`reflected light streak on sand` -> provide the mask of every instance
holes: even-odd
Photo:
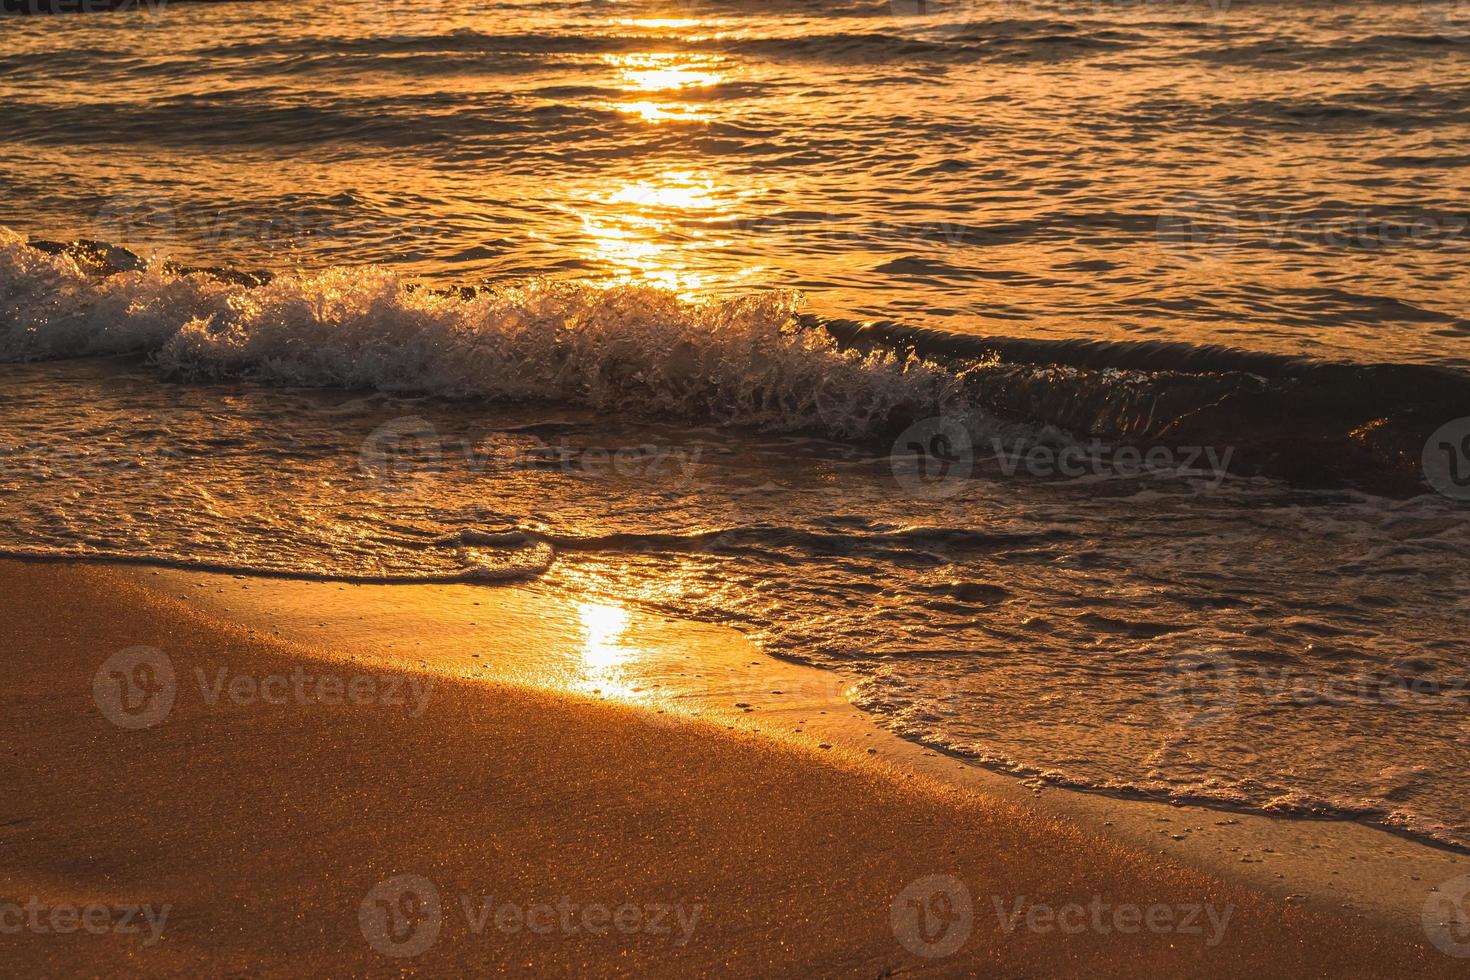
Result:
[[[624,642],[624,634],[629,622],[629,612],[620,605],[581,601],[577,605],[578,620],[583,632],[580,654],[580,672],[572,685],[574,689],[606,698],[628,701],[639,701],[645,696],[630,685],[623,669],[624,664],[635,658],[637,651]]]

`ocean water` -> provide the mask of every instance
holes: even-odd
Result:
[[[362,581],[543,581],[584,595],[737,626],[771,652],[850,674],[859,703],[904,735],[1021,775],[1098,789],[1372,822],[1470,848],[1470,529],[1460,476],[1470,403],[1466,245],[1470,18],[1460,4],[1074,3],[687,3],[147,4],[114,14],[0,20],[0,553]]]

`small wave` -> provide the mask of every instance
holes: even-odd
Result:
[[[1250,780],[1235,782],[1213,777],[1182,785],[1147,775],[1107,778],[1076,776],[1054,766],[1028,764],[970,742],[935,736],[928,705],[915,704],[909,691],[889,686],[882,675],[863,679],[853,687],[853,704],[879,718],[883,725],[908,740],[965,759],[989,771],[1072,790],[1134,800],[1164,801],[1177,806],[1205,806],[1246,813],[1255,812],[1305,819],[1358,821],[1461,853],[1470,853],[1470,844],[1461,827],[1449,826],[1439,818],[1398,808],[1386,800],[1343,795],[1326,798],[1286,786]]]
[[[631,125],[626,114],[593,106],[560,104],[529,106],[512,96],[487,96],[481,104],[465,105],[460,95],[433,95],[410,99],[324,99],[308,104],[298,101],[262,102],[254,93],[160,98],[138,105],[77,105],[13,99],[6,106],[7,129],[34,142],[73,145],[86,139],[77,134],[99,132],[105,120],[107,136],[97,142],[183,145],[280,147],[328,142],[387,147],[420,147],[431,142],[459,145],[475,141],[487,143],[539,134],[555,142],[567,142],[569,133],[610,132]],[[708,127],[717,136],[721,129]]]
[[[1345,63],[1358,67],[1378,61],[1398,62],[1407,57],[1423,57],[1426,53],[1447,52],[1470,43],[1470,37],[1452,33],[1430,34],[1407,33],[1358,37],[1340,37],[1325,41],[1317,41],[1300,38],[1283,39],[1278,37],[1240,42],[1220,47],[1203,49],[1190,53],[1191,59],[1222,65],[1250,65],[1254,70],[1311,68],[1321,70],[1326,65]]]
[[[1239,469],[1282,477],[1305,486],[1354,485],[1393,495],[1412,495],[1420,490],[1419,459],[1426,438],[1437,426],[1462,415],[1470,399],[1470,376],[1448,368],[1411,364],[1358,364],[1166,341],[1051,340],[965,335],[885,321],[851,321],[805,315],[803,321],[859,351],[879,349],[952,366],[979,382],[971,390],[975,403],[993,420],[1024,419],[1108,439],[1236,448]],[[964,364],[984,364],[966,371]]]
[[[592,536],[538,535],[559,551],[573,551],[742,552],[787,550],[812,555],[839,555],[892,550],[943,547],[952,553],[1025,547],[1070,537],[1070,533],[1060,529],[1030,532],[981,531],[967,528],[932,526],[860,529],[849,527],[822,533],[806,527],[771,525],[753,525],[686,533],[630,532]]]
[[[1051,429],[1118,442],[1233,448],[1235,472],[1271,475],[1309,486],[1356,486],[1382,493],[1411,496],[1421,490],[1417,462],[1427,434],[1470,404],[1470,376],[1429,365],[1338,363],[1212,346],[1165,342],[1117,342],[970,336],[894,323],[837,320],[802,314],[799,294],[775,291],[698,304],[646,285],[605,287],[541,279],[505,288],[434,291],[417,288],[381,267],[345,268],[275,278],[169,270],[107,245],[42,251],[8,230],[0,233],[0,361],[142,353],[170,376],[521,402],[554,401],[683,421],[700,421],[861,441],[888,438],[915,422],[943,415],[964,421],[975,439],[1029,437]]]
[[[30,246],[14,232],[0,230],[0,360],[15,361],[121,353],[145,353],[169,375],[186,379],[245,379],[266,383],[517,401],[553,401],[781,431],[805,431],[843,438],[870,436],[894,423],[964,408],[959,379],[951,372],[893,352],[844,350],[827,334],[795,327],[799,296],[778,291],[705,304],[688,303],[667,290],[629,286],[608,287],[538,280],[517,287],[446,294],[417,289],[382,268],[341,268],[250,285],[200,273],[178,274],[156,264],[100,277],[85,270],[71,254],[51,255]]]
[[[1059,59],[1129,46],[1144,39],[1141,35],[1112,30],[1084,30],[1064,20],[980,19],[932,37],[921,36],[917,29],[903,20],[886,30],[852,31],[837,30],[789,36],[757,36],[734,34],[680,38],[680,48],[692,52],[836,63],[908,62],[918,60],[960,63],[1018,58]],[[482,59],[484,72],[522,65],[527,58],[542,63],[554,57],[644,52],[668,45],[668,38],[659,35],[595,33],[493,33],[462,29],[437,34],[348,37],[310,37],[221,44],[201,51],[203,57],[232,58],[340,56],[473,55]],[[854,19],[872,19],[871,12],[861,12]]]
[[[437,567],[427,561],[424,568],[354,568],[342,563],[318,566],[302,555],[287,555],[279,562],[212,559],[198,554],[152,553],[140,550],[99,548],[79,545],[0,548],[0,559],[39,562],[85,562],[131,565],[253,577],[366,584],[436,584],[512,582],[535,578],[548,570],[554,557],[548,546],[492,554],[481,549],[460,548],[453,564]]]

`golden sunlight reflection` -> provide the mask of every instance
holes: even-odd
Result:
[[[607,55],[604,60],[618,71],[618,86],[625,89],[648,92],[654,92],[712,86],[726,79],[728,74],[720,68],[721,61],[716,56],[680,52]]]
[[[757,193],[756,188],[734,189],[701,171],[672,169],[652,177],[621,182],[604,191],[594,193],[589,204],[577,212],[588,240],[586,252],[597,264],[615,269],[615,281],[656,285],[690,297],[710,285],[709,277],[695,268],[701,253],[732,245],[726,229],[729,222],[740,214],[741,201]],[[740,272],[742,278],[752,277],[763,271],[763,267],[751,265]]]
[[[577,606],[579,622],[583,631],[579,673],[573,685],[584,692],[602,697],[628,701],[639,700],[643,695],[630,684],[622,666],[637,654],[623,639],[629,620],[629,613],[624,607],[607,603],[579,602]]]
[[[694,122],[704,121],[709,118],[708,114],[684,103],[659,103],[646,101],[610,103],[611,107],[618,111],[639,116],[646,122],[654,123],[675,121]]]
[[[600,669],[616,666],[627,659],[628,654],[619,642],[628,622],[628,611],[621,606],[587,602],[580,602],[578,606],[579,620],[585,632],[582,654],[583,665]]]
[[[619,24],[647,29],[675,29],[688,27],[701,26],[702,22],[698,19],[688,18],[625,18],[617,21]]]
[[[653,180],[624,183],[604,199],[610,203],[631,204],[649,208],[661,208],[681,210],[713,210],[720,205],[720,193],[711,181],[691,171],[674,171],[670,170]]]

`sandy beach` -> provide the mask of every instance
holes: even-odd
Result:
[[[2,631],[13,669],[5,719],[8,753],[2,897],[17,907],[2,942],[8,969],[26,975],[344,975],[567,972],[634,975],[932,975],[1459,976],[1463,966],[1405,930],[1291,903],[1248,884],[1115,842],[1022,806],[857,754],[829,751],[706,720],[648,721],[652,710],[423,668],[415,673],[347,646],[311,649],[273,636],[273,622],[228,622],[124,569],[6,562],[0,568],[8,608]],[[137,682],[138,647],[165,654],[174,684],[156,672],[133,692],[172,690],[169,706],[109,683],[104,662]],[[496,619],[497,589],[480,590],[484,620]]]
[[[1457,0],[1292,4],[1197,0],[1117,4],[956,0],[226,3],[161,0],[0,0],[0,662],[6,666],[0,794],[0,977],[449,977],[1470,977],[1470,231],[1467,191],[1470,4]]]

